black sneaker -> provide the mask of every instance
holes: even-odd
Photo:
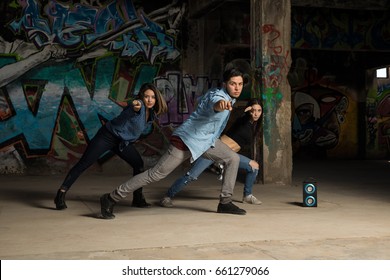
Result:
[[[67,206],[65,202],[65,198],[66,192],[64,192],[59,189],[57,192],[57,194],[54,200],[55,205],[57,210],[63,210],[67,208]]]
[[[101,216],[99,216],[103,219],[114,219],[115,217],[115,215],[113,213],[113,209],[116,203],[117,202],[113,201],[108,192],[107,194],[105,194],[100,197],[101,209]]]
[[[230,202],[226,204],[219,203],[218,206],[217,212],[220,213],[224,213],[240,215],[245,215],[246,213],[246,211],[245,210],[238,207],[231,202]]]
[[[150,208],[151,206],[151,204],[146,202],[146,200],[144,199],[137,200],[133,199],[131,207],[132,205],[132,207],[145,208]]]

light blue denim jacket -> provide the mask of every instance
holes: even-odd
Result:
[[[192,156],[191,161],[195,160],[202,155],[205,151],[214,146],[217,138],[219,138],[227,123],[230,113],[229,109],[221,112],[214,111],[214,104],[220,100],[225,99],[223,100],[231,101],[233,106],[235,100],[227,93],[226,89],[213,88],[206,92],[200,99],[196,109],[185,122],[176,129],[173,133],[173,135],[179,136],[189,149]]]

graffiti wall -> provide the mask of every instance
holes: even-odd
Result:
[[[375,79],[376,83],[371,86],[367,98],[366,118],[367,142],[366,150],[368,158],[384,158],[388,159],[390,156],[390,79]]]
[[[187,27],[188,2],[184,0],[143,1],[139,0],[6,0],[1,2],[0,35],[0,174],[14,174],[39,173],[45,169],[52,173],[66,172],[80,157],[91,139],[105,122],[119,114],[124,103],[131,101],[145,82],[154,82],[162,92],[169,106],[169,112],[161,117],[158,124],[137,145],[144,158],[146,165],[152,165],[166,147],[168,137],[194,110],[195,100],[209,88],[220,84],[215,78],[222,68],[221,57],[224,62],[239,59],[249,66],[250,54],[249,45],[238,52],[230,51],[220,55],[218,44],[229,45],[228,37],[218,35],[230,32],[216,32],[212,47],[207,49],[216,51],[206,55],[211,71],[204,75],[192,75],[182,69],[186,47],[190,44],[195,53],[197,38],[189,38]],[[357,91],[341,82],[344,77],[336,77],[332,73],[342,73],[345,69],[320,69],[316,55],[296,58],[289,74],[293,106],[292,126],[294,154],[326,157],[354,158],[357,153],[358,132]],[[329,10],[313,10],[293,8],[291,49],[346,50],[390,50],[387,30],[389,24],[388,15],[373,11],[362,15],[353,15],[347,11],[329,14]],[[387,103],[389,83],[377,88],[372,86],[367,107],[367,149],[379,149],[381,154],[389,152]],[[270,24],[263,27],[262,34],[270,38],[270,47],[275,54],[266,63],[268,69],[258,69],[267,73],[262,96],[266,98],[274,98],[275,108],[280,106],[281,95],[267,90],[277,87],[280,82],[280,71],[285,71],[285,54],[275,42],[280,33]],[[240,43],[247,43],[248,11],[243,17]],[[231,26],[223,25],[225,31],[238,28],[236,22],[228,21]],[[111,154],[101,157],[101,163],[113,159]],[[249,86],[243,94],[248,97],[254,92]],[[272,108],[266,112],[276,112]]]
[[[358,151],[358,128],[357,93],[353,90],[341,84],[335,82],[335,76],[327,75],[320,76],[317,69],[309,66],[307,62],[304,58],[298,58],[293,69],[289,75],[289,79],[292,89],[292,102],[293,106],[292,113],[292,143],[294,156],[306,158],[356,158]]]
[[[388,31],[390,28],[390,16],[388,12],[373,9],[368,11],[327,9],[323,8],[319,9],[298,7],[292,7],[292,39],[291,37],[292,48],[332,50],[390,50],[390,44]]]
[[[389,156],[390,146],[388,139],[388,81],[378,85],[374,75],[367,75],[366,71],[376,66],[382,66],[388,64],[388,50],[390,49],[389,30],[390,14],[386,11],[373,9],[368,11],[345,10],[335,9],[318,9],[303,7],[292,7],[292,26],[291,41],[293,52],[295,51],[294,67],[289,76],[293,96],[294,110],[292,130],[293,138],[293,148],[295,156],[350,158],[355,158],[359,157],[372,159],[385,158]]]
[[[144,156],[149,157],[159,153],[166,143],[166,139],[174,126],[183,122],[193,110],[195,99],[215,82],[203,77],[183,76],[179,68],[182,48],[180,37],[187,6],[184,1],[160,1],[152,7],[144,7],[141,1],[136,2],[122,0],[106,1],[43,1],[33,0],[17,1],[2,2],[2,8],[6,10],[7,22],[3,24],[0,39],[0,174],[25,173],[32,165],[42,169],[48,167],[53,172],[64,172],[79,159],[89,142],[104,122],[119,114],[122,109],[121,104],[130,101],[144,82],[154,82],[163,93],[169,105],[169,112],[160,119],[160,124],[150,136],[146,135],[140,147]]]

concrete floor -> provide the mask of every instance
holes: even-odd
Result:
[[[154,205],[149,209],[130,208],[131,196],[115,207],[116,220],[105,220],[97,218],[100,212],[99,195],[110,191],[129,176],[113,176],[90,172],[81,176],[67,195],[68,210],[60,211],[54,209],[53,198],[64,176],[2,176],[0,186],[0,259],[5,260],[126,260],[130,259],[137,260],[227,260],[386,260],[390,260],[390,163],[386,161],[330,161],[294,161],[293,185],[287,186],[258,184],[254,186],[254,194],[263,201],[263,205],[250,205],[237,202],[241,197],[243,183],[237,182],[235,190],[236,204],[247,210],[247,215],[243,216],[216,213],[220,183],[214,174],[204,173],[198,181],[194,182],[174,199],[175,208],[160,208],[157,203],[174,179],[183,174],[184,170],[177,170],[167,178],[144,188],[145,197]],[[318,183],[318,207],[302,207],[302,182],[308,177],[314,177]]]

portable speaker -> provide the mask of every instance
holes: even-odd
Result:
[[[317,182],[311,181],[306,181],[304,182],[303,183],[303,206],[306,207],[317,207]]]

